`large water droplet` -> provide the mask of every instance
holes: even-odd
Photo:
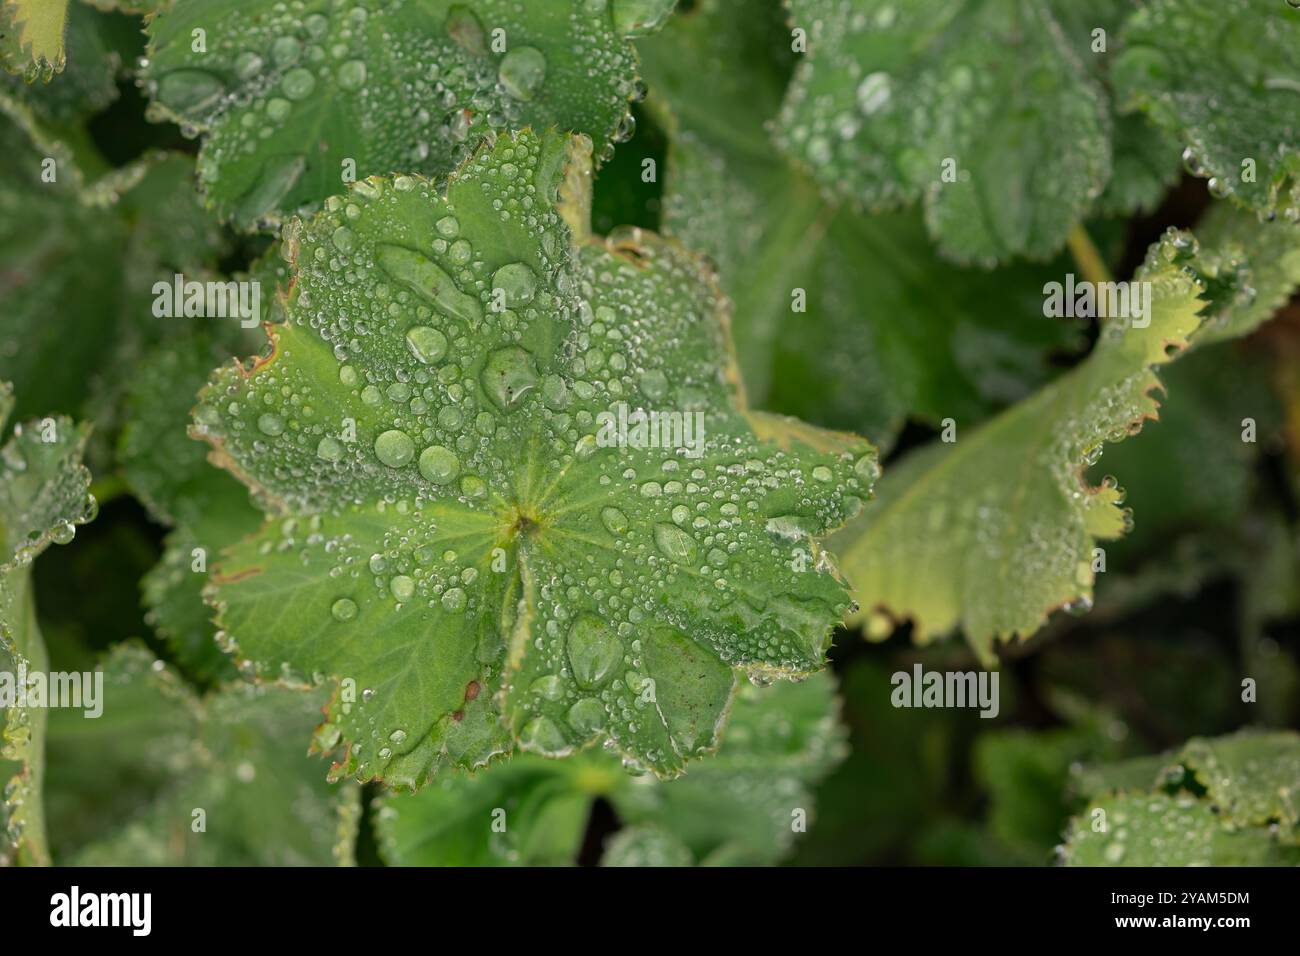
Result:
[[[344,622],[356,619],[358,612],[358,607],[355,602],[347,598],[339,598],[331,605],[331,614],[337,621]]]
[[[512,346],[496,350],[489,355],[481,375],[481,382],[487,394],[501,410],[510,410],[518,406],[529,392],[538,385],[540,379],[531,354],[520,347]]]
[[[453,587],[444,592],[441,598],[441,603],[444,609],[453,613],[458,613],[464,609],[466,602],[466,592],[462,589],[458,587]]]
[[[435,445],[427,448],[421,453],[418,464],[419,471],[426,480],[438,484],[448,484],[458,476],[460,469],[460,463],[458,457],[451,451],[442,445]]]
[[[654,539],[659,550],[667,558],[680,565],[690,566],[695,563],[698,549],[694,538],[687,532],[677,526],[665,523],[659,523],[654,526]]]
[[[404,467],[414,459],[415,449],[412,439],[406,434],[399,430],[388,430],[379,435],[375,442],[374,449],[377,456],[382,463],[392,468]]]
[[[613,4],[612,17],[615,30],[622,36],[631,37],[646,35],[654,32],[664,23],[674,8],[676,0],[614,0]]]
[[[455,42],[468,53],[477,56],[486,56],[488,52],[486,33],[477,16],[464,5],[454,5],[449,13],[446,22],[446,30]]]
[[[520,743],[528,749],[547,754],[556,754],[568,748],[568,741],[558,725],[547,716],[539,716],[534,718],[525,725],[520,733]]]
[[[568,635],[567,648],[569,658],[577,683],[583,688],[593,688],[604,682],[621,662],[623,653],[623,646],[604,621],[592,614],[582,614],[575,621]]]
[[[547,64],[544,55],[534,47],[522,46],[510,50],[502,59],[499,69],[499,80],[510,96],[520,100],[531,100],[545,79]]]
[[[359,90],[365,83],[367,72],[365,62],[358,60],[351,60],[342,64],[339,68],[336,75],[338,85],[342,89],[349,92]]]
[[[418,360],[426,364],[436,364],[446,355],[448,344],[447,336],[439,330],[426,326],[414,326],[406,332],[406,341],[409,349]]]
[[[579,733],[586,736],[596,733],[604,727],[606,718],[605,709],[601,702],[594,698],[584,698],[575,703],[569,710],[567,716],[570,725]]]
[[[281,88],[287,98],[293,101],[300,101],[307,98],[314,90],[316,83],[315,77],[309,70],[302,68],[296,68],[286,73],[281,82]]]
[[[437,264],[422,254],[400,246],[381,244],[376,247],[376,258],[380,266],[390,277],[429,301],[446,314],[475,323],[482,319],[482,305],[477,299],[461,292],[451,277]]]
[[[165,75],[159,83],[157,97],[160,102],[179,113],[195,112],[214,104],[224,91],[224,84],[216,75],[200,70],[177,70]]]
[[[859,107],[862,113],[869,116],[877,112],[886,106],[891,98],[892,88],[892,82],[890,76],[884,72],[877,71],[869,74],[862,80],[857,89],[857,96]]]
[[[497,270],[493,277],[493,288],[502,290],[507,307],[513,308],[527,304],[533,300],[537,287],[537,277],[533,270],[526,263],[518,262],[504,266]]]
[[[629,524],[626,514],[617,508],[611,506],[603,508],[600,514],[601,520],[605,527],[611,534],[622,535],[627,531]]]
[[[397,575],[392,578],[389,585],[390,591],[395,599],[400,602],[407,602],[414,596],[415,588],[415,583],[411,577],[404,575]]]

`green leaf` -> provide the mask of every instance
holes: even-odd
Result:
[[[1210,739],[1199,738],[1189,741],[1182,751],[1181,760],[1205,789],[1207,799],[1213,802],[1221,819],[1242,826],[1277,825],[1280,840],[1300,846],[1300,734],[1285,732],[1243,732],[1230,737]]]
[[[225,246],[221,235],[203,213],[193,192],[193,161],[178,155],[152,154],[88,187],[65,147],[47,138],[24,107],[0,105],[0,145],[12,159],[12,172],[0,184],[0,253],[7,265],[0,277],[0,293],[5,297],[6,321],[0,332],[0,375],[16,382],[20,416],[60,412],[86,417],[106,437],[113,432],[127,378],[140,352],[204,319],[155,317],[153,285],[182,273],[188,278],[205,278]],[[50,183],[44,173],[51,167],[56,178]]]
[[[258,530],[262,515],[250,501],[246,489],[229,474],[206,462],[206,445],[187,436],[186,429],[197,396],[214,365],[230,360],[244,338],[234,322],[212,329],[196,330],[191,336],[157,348],[142,358],[132,379],[117,456],[127,485],[158,519],[174,528],[166,539],[163,557],[141,582],[150,623],[173,650],[176,660],[188,674],[207,682],[230,679],[236,674],[229,657],[217,647],[211,614],[202,597],[208,569],[223,548]],[[264,286],[262,293],[271,298],[272,290]]]
[[[1168,133],[1153,124],[1142,114],[1126,114],[1114,118],[1112,172],[1105,189],[1098,198],[1092,211],[1097,216],[1127,216],[1133,213],[1148,213],[1155,209],[1169,188],[1177,182],[1181,169],[1178,144]]]
[[[805,674],[822,667],[831,627],[847,609],[847,594],[815,537],[845,521],[868,493],[875,458],[867,442],[744,415],[737,404],[717,290],[700,264],[673,244],[637,230],[602,241],[586,237],[585,158],[580,140],[525,132],[501,139],[453,177],[445,195],[413,176],[366,181],[285,239],[297,271],[283,326],[272,327],[274,353],[250,368],[219,371],[196,412],[197,432],[214,443],[214,458],[244,478],[278,519],[233,551],[214,577],[220,624],[259,674],[339,679],[321,745],[347,741],[342,770],[413,789],[443,761],[472,769],[510,746],[501,724],[525,750],[561,756],[600,736],[655,773],[674,776],[687,758],[713,749],[739,667],[766,677]],[[705,423],[700,435],[616,435],[619,409],[675,412]],[[565,203],[555,206],[567,170]]]
[[[1009,729],[982,734],[976,742],[974,753],[974,771],[981,788],[989,794],[988,829],[1007,847],[1016,851],[1025,862],[1040,865],[1047,862],[1073,807],[1067,801],[1066,785],[1070,766],[1081,760],[1107,756],[1114,745],[1097,726],[1085,725],[1035,732],[1018,729]]]
[[[689,847],[671,832],[653,824],[642,824],[619,831],[610,839],[602,856],[601,865],[609,867],[675,867],[690,866],[694,861]]]
[[[605,865],[772,864],[788,853],[800,821],[806,823],[813,812],[811,787],[843,756],[843,733],[837,721],[834,683],[822,673],[800,683],[785,682],[766,688],[743,685],[730,716],[726,737],[716,757],[692,764],[684,776],[671,782],[627,774],[614,755],[591,749],[558,761],[522,754],[473,774],[445,774],[418,794],[385,796],[379,803],[377,826],[383,857],[393,865],[554,865],[575,863],[596,798],[611,801],[625,826],[605,845]]]
[[[1070,769],[1071,790],[1079,796],[1092,801],[1110,795],[1151,790],[1171,761],[1170,754],[1136,757],[1108,763],[1072,765]]]
[[[845,755],[844,731],[838,722],[833,683],[828,679],[810,679],[799,684],[780,684],[767,689],[742,686],[729,722],[725,742],[717,756],[693,767],[682,779],[657,786],[630,785],[610,795],[621,819],[631,825],[656,824],[665,827],[689,849],[693,859],[704,864],[754,865],[775,863],[788,854],[795,840],[812,822],[814,797],[809,786],[822,779]]]
[[[76,711],[58,711],[50,724],[50,752],[61,770],[50,772],[51,820],[76,813],[91,800],[96,820],[70,824],[75,833],[94,834],[90,842],[69,846],[64,863],[98,866],[297,866],[351,863],[360,809],[358,788],[350,783],[335,787],[323,781],[317,761],[304,756],[300,740],[318,713],[320,697],[281,688],[233,684],[198,700],[180,679],[137,642],[115,646],[105,662],[103,717],[87,721]],[[117,780],[128,792],[115,791],[127,812],[110,819],[95,792],[106,780]],[[85,770],[92,758],[101,771],[96,781]]]
[[[8,686],[0,711],[0,776],[3,781],[0,817],[6,828],[0,843],[0,862],[15,857],[21,863],[48,864],[49,853],[42,810],[46,709],[17,696],[22,675],[43,674],[47,669],[47,653],[37,625],[30,575],[30,563],[53,542],[66,543],[75,535],[75,526],[94,518],[95,504],[88,492],[91,477],[80,461],[89,430],[63,418],[50,418],[17,426],[0,452],[0,671]],[[6,429],[14,404],[11,385],[0,381],[0,435]]]
[[[49,712],[45,801],[54,859],[64,864],[86,845],[116,831],[168,792],[175,782],[195,770],[195,744],[203,717],[198,699],[172,669],[162,667],[153,654],[135,640],[115,645],[104,657],[85,668],[103,676],[102,696],[96,701],[101,713],[92,718],[82,709],[55,708]]]
[[[1109,791],[1118,795],[1098,799],[1074,822],[1062,852],[1067,864],[1081,865],[1300,865],[1300,805],[1296,797],[1300,776],[1300,736],[1293,731],[1271,732],[1243,731],[1227,737],[1190,739],[1178,755],[1134,760],[1085,772],[1079,778],[1084,793]],[[1145,773],[1147,793],[1136,792]]]
[[[1110,114],[1105,91],[1087,60],[1088,36],[1065,28],[1075,15],[1068,5],[1029,0],[1001,3],[924,1],[901,4],[879,0],[791,0],[792,24],[807,32],[808,51],[791,85],[776,128],[779,146],[805,164],[826,191],[876,208],[925,198],[927,226],[944,254],[958,261],[987,264],[1019,255],[1042,259],[1062,248],[1070,228],[1104,187],[1110,174]],[[946,162],[956,181],[943,181]]]
[[[147,16],[154,15],[173,6],[176,0],[84,0],[90,5],[104,11],[143,15]]]
[[[1136,516],[1132,532],[1107,549],[1108,570],[1129,571],[1136,555],[1147,555],[1168,570],[1173,560],[1170,545],[1179,533],[1195,530],[1230,529],[1242,520],[1253,488],[1261,449],[1276,432],[1281,413],[1269,384],[1266,367],[1258,356],[1229,344],[1200,348],[1205,333],[1220,327],[1223,317],[1217,316],[1196,333],[1193,351],[1161,376],[1169,400],[1157,420],[1144,427],[1141,434],[1108,450],[1089,472],[1099,482],[1105,474],[1123,475],[1127,504]],[[1257,441],[1242,441],[1245,419],[1256,422]],[[1106,585],[1121,585],[1119,580],[1107,580]]]
[[[1136,432],[1145,419],[1154,418],[1159,405],[1152,393],[1160,384],[1153,369],[1171,360],[1170,352],[1184,348],[1198,323],[1205,285],[1187,270],[1191,238],[1171,231],[1150,253],[1136,280],[1150,283],[1151,302],[1147,328],[1130,327],[1127,320],[1108,321],[1092,354],[1079,366],[985,425],[963,435],[958,424],[955,444],[935,443],[905,458],[881,484],[878,498],[856,523],[832,541],[863,609],[857,621],[881,614],[913,621],[913,638],[921,643],[959,628],[985,665],[993,663],[995,641],[1031,636],[1055,608],[1090,601],[1094,578],[1092,550],[1096,541],[1119,537],[1130,520],[1121,508],[1122,492],[1112,483],[1093,488],[1083,480],[1082,471],[1104,444]]]
[[[664,198],[663,227],[691,247],[706,252],[718,266],[723,287],[736,306],[732,325],[749,398],[755,404],[838,428],[852,428],[886,442],[909,415],[937,423],[949,414],[970,421],[1028,393],[1047,377],[1047,352],[1068,347],[1076,330],[1072,325],[1042,319],[1041,288],[1063,268],[1019,267],[993,273],[956,268],[935,257],[919,216],[909,212],[867,217],[826,203],[811,182],[771,149],[765,126],[779,110],[790,56],[776,7],[754,0],[742,6],[702,0],[689,15],[676,17],[659,36],[638,43],[651,92],[650,107],[672,131]],[[702,64],[716,80],[702,88],[698,79]]]
[[[274,0],[181,0],[149,22],[148,65],[142,73],[157,114],[208,134],[199,161],[200,181],[210,207],[245,228],[282,219],[286,213],[317,205],[349,181],[400,170],[445,176],[470,154],[487,133],[510,128],[555,126],[591,135],[599,154],[626,135],[628,100],[635,90],[635,56],[615,28],[641,22],[629,3],[518,3],[511,0],[444,0],[396,5],[380,0],[362,0],[344,10],[325,0],[313,0],[291,10]],[[194,30],[206,30],[206,52],[194,52]]]
[[[1297,125],[1296,99],[1300,88],[1300,11],[1287,4],[1264,0],[1240,0],[1229,8],[1216,0],[1153,0],[1135,11],[1123,31],[1124,50],[1114,68],[1118,96],[1128,107],[1139,107],[1156,123],[1182,141],[1186,166],[1196,175],[1210,177],[1210,189],[1268,217],[1280,212],[1293,221],[1300,217],[1300,129]]]
[[[1214,265],[1218,271],[1229,271],[1242,263],[1247,267],[1246,284],[1254,293],[1233,303],[1231,307],[1219,310],[1198,334],[1195,343],[1198,347],[1246,335],[1274,316],[1300,285],[1300,231],[1286,223],[1264,224],[1255,216],[1226,203],[1217,203],[1197,227],[1197,235],[1212,262],[1201,265]]]
[[[1183,793],[1173,797],[1163,794],[1123,794],[1102,800],[1077,819],[1061,851],[1064,864],[1074,866],[1268,866],[1295,865],[1300,861],[1300,851],[1279,847],[1266,830],[1258,828],[1235,830],[1227,828],[1208,803]],[[1096,811],[1104,811],[1107,829],[1103,832],[1093,831],[1089,822]]]
[[[0,82],[0,87],[27,105],[44,120],[61,124],[78,120],[102,110],[118,97],[116,78],[123,61],[120,55],[110,44],[110,38],[103,26],[105,16],[78,2],[67,9],[66,47],[68,52],[66,68],[48,84],[34,85],[29,77],[9,77]]]
[[[22,73],[29,82],[39,77],[48,82],[54,73],[63,70],[66,60],[64,41],[68,15],[68,0],[1,0],[0,5],[0,64],[6,71]]]
[[[523,754],[470,775],[445,774],[417,794],[381,798],[376,825],[385,862],[397,866],[436,866],[563,865],[574,863],[586,832],[592,799],[619,785],[625,774],[615,760],[592,750],[559,761]]]

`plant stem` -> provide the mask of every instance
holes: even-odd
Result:
[[[1109,270],[1087,232],[1081,224],[1076,223],[1069,233],[1068,246],[1073,257],[1084,278],[1095,285],[1112,280]]]

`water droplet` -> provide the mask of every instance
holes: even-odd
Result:
[[[333,231],[331,238],[332,243],[340,252],[347,253],[354,249],[356,236],[352,230],[345,226],[341,226]]]
[[[458,476],[460,469],[460,462],[456,455],[444,446],[436,445],[424,449],[419,458],[418,467],[421,474],[426,480],[438,484],[448,484]]]
[[[444,609],[450,612],[457,613],[464,609],[466,602],[466,592],[462,589],[458,587],[453,587],[445,591],[441,598],[441,603]]]
[[[309,70],[302,68],[296,68],[286,73],[281,82],[281,88],[287,98],[293,101],[301,101],[311,95],[316,84],[315,76]]]
[[[376,259],[379,265],[390,277],[429,301],[445,314],[477,324],[482,319],[482,305],[477,299],[461,292],[451,277],[442,268],[422,254],[400,246],[381,244],[376,247]]]
[[[869,484],[874,483],[880,476],[880,468],[877,457],[869,454],[861,457],[854,463],[854,472],[860,479]]]
[[[605,622],[593,614],[582,614],[575,621],[569,632],[567,640],[567,652],[577,683],[582,687],[590,689],[602,684],[622,661],[623,651],[622,645]]]
[[[356,618],[358,613],[358,608],[355,602],[347,598],[340,598],[333,603],[331,607],[331,615],[337,620],[341,622],[349,621]]]
[[[206,71],[185,69],[171,72],[162,77],[158,89],[157,97],[160,102],[179,113],[190,113],[199,111],[214,104],[224,93],[224,83],[215,75]]]
[[[284,422],[277,414],[267,412],[259,416],[257,424],[260,431],[269,436],[277,436],[283,433],[284,427]]]
[[[639,379],[639,386],[644,395],[652,401],[658,401],[666,395],[668,388],[668,383],[666,375],[658,369],[651,369],[642,373]]]
[[[404,575],[397,575],[392,578],[389,585],[390,591],[395,599],[400,602],[407,602],[414,596],[415,588],[415,583],[411,577]]]
[[[393,429],[386,431],[379,435],[375,442],[374,449],[377,456],[382,463],[392,468],[398,468],[410,463],[413,459],[415,454],[414,444],[410,437],[402,431]]]
[[[643,36],[654,32],[663,24],[674,8],[676,0],[613,0],[612,18],[615,30],[621,35],[627,37]]]
[[[531,691],[545,699],[553,701],[562,698],[564,691],[563,681],[557,675],[547,675],[534,680],[530,687]]]
[[[857,91],[857,96],[859,107],[862,113],[869,116],[879,111],[887,105],[891,97],[891,78],[887,73],[878,71],[867,75],[859,85]]]
[[[531,354],[520,347],[511,346],[496,350],[489,355],[481,374],[481,383],[490,398],[501,410],[510,410],[518,406],[529,392],[538,385],[540,380]]]
[[[461,4],[452,7],[446,22],[446,31],[460,47],[473,56],[487,56],[488,49],[485,31],[477,16],[469,9]]]
[[[367,72],[365,63],[360,60],[351,60],[342,64],[338,69],[336,76],[340,89],[351,92],[360,89],[365,83]]]
[[[334,438],[330,436],[324,436],[319,442],[317,448],[317,456],[323,460],[332,462],[340,460],[342,453],[342,449],[340,443]]]
[[[502,290],[508,307],[513,308],[527,304],[533,300],[537,289],[537,277],[533,270],[526,263],[516,262],[502,267],[496,271],[493,277],[493,288]]]
[[[534,47],[522,46],[510,50],[502,59],[499,69],[499,80],[509,95],[519,100],[531,100],[545,79],[547,64],[544,55]]]
[[[697,546],[693,537],[687,532],[677,526],[664,523],[659,523],[654,526],[654,537],[656,545],[662,554],[670,560],[680,565],[690,566],[695,563],[697,555]]]
[[[575,731],[585,736],[589,736],[604,728],[605,722],[605,710],[600,701],[594,698],[584,698],[573,705],[567,713],[568,721]]]
[[[448,342],[446,335],[440,331],[428,326],[414,326],[406,332],[406,342],[413,355],[421,362],[427,364],[436,364],[444,358],[447,352]]]
[[[244,51],[237,55],[233,65],[238,78],[244,81],[251,80],[261,72],[264,66],[264,59],[254,51]]]
[[[279,67],[287,67],[297,63],[301,56],[302,48],[301,44],[296,38],[289,36],[281,36],[274,41],[271,48],[272,61]]]
[[[568,742],[564,734],[556,723],[547,716],[539,716],[534,718],[525,725],[520,733],[520,742],[525,748],[544,753],[558,753],[568,748]]]

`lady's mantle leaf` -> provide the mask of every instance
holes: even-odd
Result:
[[[1088,37],[1069,34],[1052,3],[1030,0],[988,3],[971,0],[790,0],[793,25],[807,32],[808,52],[792,83],[778,122],[779,145],[808,165],[816,179],[830,192],[877,207],[925,197],[927,224],[945,254],[959,261],[991,262],[1014,256],[1046,257],[1061,247],[1071,226],[1106,184],[1110,171],[1110,115],[1104,90],[1083,58]]]
[[[1125,49],[1116,65],[1115,76],[1119,99],[1144,110],[1151,119],[1183,141],[1186,166],[1197,174],[1211,177],[1209,188],[1269,217],[1281,212],[1294,223],[1300,214],[1300,8],[1271,0],[1150,0],[1135,13],[1124,30]]]
[[[1177,754],[1158,758],[1142,758],[1097,768],[1079,775],[1093,803],[1073,823],[1061,853],[1068,865],[1296,865],[1300,860],[1300,736],[1292,732],[1242,732],[1227,737],[1191,739]]]
[[[171,526],[161,561],[143,578],[142,587],[149,622],[172,649],[176,660],[188,675],[204,680],[223,680],[236,676],[231,661],[217,646],[209,609],[201,597],[209,563],[215,563],[221,549],[258,529],[262,514],[250,502],[246,487],[206,460],[206,446],[185,434],[197,392],[205,385],[213,366],[243,350],[237,344],[244,331],[230,319],[224,325],[200,329],[150,351],[135,366],[125,410],[125,423],[118,446],[118,460],[128,486],[159,521]],[[265,296],[274,297],[271,285],[262,286]]]
[[[343,770],[414,788],[442,761],[474,768],[517,742],[526,750],[561,756],[604,734],[630,758],[665,776],[680,773],[684,759],[713,749],[734,685],[733,667],[772,677],[819,670],[833,625],[848,607],[847,593],[815,537],[851,517],[869,492],[876,458],[867,442],[842,435],[824,452],[803,431],[742,413],[728,358],[723,302],[710,274],[677,246],[639,230],[597,241],[582,220],[590,171],[586,140],[526,132],[502,139],[454,174],[445,194],[417,176],[369,180],[327,203],[323,215],[286,233],[296,276],[269,358],[219,372],[196,411],[197,432],[215,445],[214,458],[245,478],[279,519],[230,553],[214,577],[220,624],[262,677],[337,678],[341,683],[317,742],[326,749],[346,740]],[[637,420],[661,414],[654,436]]]
[[[728,722],[726,737],[716,756],[692,765],[683,777],[669,782],[627,775],[614,755],[592,750],[558,762],[525,754],[470,776],[449,773],[416,795],[385,795],[379,806],[377,826],[383,856],[393,865],[547,865],[576,863],[594,800],[600,796],[611,802],[627,827],[606,846],[604,862],[631,860],[631,845],[641,846],[644,833],[653,833],[655,845],[667,842],[682,849],[672,857],[682,863],[774,863],[787,853],[794,838],[793,821],[811,816],[813,796],[809,788],[842,757],[843,731],[836,719],[835,683],[823,672],[803,682],[784,682],[765,689],[743,684]],[[635,865],[662,865],[669,857],[638,851]]]
[[[323,0],[182,0],[149,22],[150,45],[144,78],[158,114],[209,134],[199,160],[200,179],[212,207],[245,227],[321,201],[354,180],[398,170],[444,175],[470,154],[486,132],[508,128],[555,126],[589,134],[602,149],[624,135],[628,101],[635,89],[635,55],[616,31],[617,12],[635,4],[586,0],[520,3],[516,0],[365,0],[343,6]],[[204,52],[195,52],[197,29],[205,31]]]
[[[55,711],[48,736],[51,759],[48,784],[51,828],[61,831],[67,855],[58,862],[79,865],[317,866],[351,862],[360,808],[359,788],[350,783],[331,785],[322,780],[316,761],[304,755],[300,736],[319,714],[319,696],[278,688],[233,684],[199,699],[142,645],[129,643],[114,647],[104,662],[104,715],[86,722],[78,711]],[[102,800],[105,779],[118,783],[112,793],[126,797],[118,817],[89,826],[75,818]],[[92,781],[76,770],[94,764],[102,773]],[[99,837],[88,844],[68,836],[84,833]]]
[[[1280,846],[1265,828],[1228,829],[1209,803],[1185,793],[1174,796],[1147,793],[1118,795],[1101,800],[1076,820],[1060,853],[1064,864],[1072,866],[1294,866],[1300,859],[1300,851]],[[1091,825],[1092,819],[1105,820],[1106,830],[1094,830]]]
[[[123,58],[112,46],[110,35],[104,24],[107,17],[81,3],[76,3],[68,8],[66,37],[67,65],[49,84],[31,84],[31,76],[0,79],[0,89],[26,104],[45,121],[59,123],[74,121],[101,110],[118,97],[116,79]]]
[[[21,417],[58,411],[93,420],[100,434],[110,434],[126,380],[140,351],[203,319],[154,317],[155,282],[170,281],[175,273],[205,277],[224,247],[222,238],[193,195],[193,160],[177,154],[152,153],[88,186],[69,153],[46,137],[28,109],[0,98],[0,146],[10,161],[9,173],[0,183],[0,253],[7,264],[0,277],[5,316],[0,328],[0,376],[14,380]]]
[[[1082,472],[1104,444],[1137,431],[1160,407],[1152,393],[1160,384],[1153,369],[1171,360],[1171,350],[1182,349],[1198,324],[1206,287],[1186,266],[1191,237],[1172,232],[1153,248],[1136,280],[1150,283],[1151,301],[1147,327],[1131,327],[1127,318],[1107,323],[1093,353],[1081,365],[977,430],[956,436],[955,444],[936,443],[906,458],[881,485],[878,501],[837,540],[846,573],[864,610],[860,620],[877,611],[914,621],[914,638],[922,642],[960,626],[972,647],[986,664],[993,661],[994,641],[1031,635],[1053,609],[1090,600],[1094,577],[1092,548],[1097,540],[1120,536],[1129,519],[1121,507],[1122,493],[1111,480],[1093,489],[1082,480]]]
[[[94,499],[89,496],[90,475],[80,462],[89,429],[62,418],[49,418],[18,426],[0,452],[0,674],[4,675],[6,694],[0,705],[0,821],[6,828],[0,835],[0,862],[15,856],[21,863],[49,863],[49,856],[42,810],[46,708],[17,697],[19,675],[46,671],[46,650],[37,625],[30,578],[30,563],[53,542],[66,543],[72,539],[76,525],[94,518]],[[10,384],[0,382],[0,435],[4,431],[14,404]]]
[[[660,35],[637,43],[651,95],[647,105],[673,130],[665,189],[664,228],[691,248],[707,253],[717,265],[724,290],[737,305],[732,330],[749,397],[755,405],[813,419],[826,426],[857,430],[884,444],[909,416],[938,422],[948,415],[974,421],[1023,396],[1047,378],[1047,352],[1066,348],[1077,328],[1041,318],[1041,287],[1064,270],[1025,265],[993,272],[956,267],[936,257],[919,215],[912,211],[870,217],[835,207],[770,144],[766,126],[780,108],[791,57],[780,13],[768,0],[701,0],[689,14],[676,17]],[[697,79],[702,68],[718,79],[702,89]]]
[[[22,73],[29,82],[38,77],[48,81],[53,74],[62,70],[65,63],[64,39],[68,13],[68,0],[0,0],[0,64],[6,71]]]

